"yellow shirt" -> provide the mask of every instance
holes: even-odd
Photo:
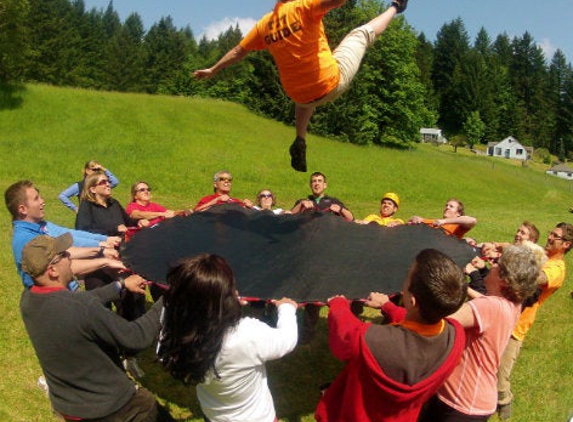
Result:
[[[274,10],[263,17],[240,43],[241,47],[247,51],[267,49],[273,56],[279,72],[281,83],[288,96],[297,103],[308,103],[323,97],[338,85],[340,78],[340,72],[337,63],[332,54],[326,38],[322,21],[324,14],[320,0],[296,0],[285,3],[277,2]]]
[[[395,223],[404,224],[404,221],[402,219],[391,216],[389,217],[381,217],[380,215],[372,214],[366,217],[363,221],[366,223],[375,222],[380,225],[382,226],[386,226],[390,223]]]
[[[564,260],[560,259],[548,259],[542,269],[547,279],[547,284],[542,287],[542,291],[537,302],[530,307],[525,308],[521,314],[512,334],[513,337],[520,341],[524,340],[525,336],[533,324],[535,319],[538,308],[558,289],[562,286],[566,273],[566,266]]]

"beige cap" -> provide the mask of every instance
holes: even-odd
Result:
[[[44,273],[55,256],[71,247],[73,243],[73,239],[71,233],[66,233],[56,238],[46,235],[42,235],[38,236],[25,245],[22,252],[22,269],[32,277],[36,277]]]

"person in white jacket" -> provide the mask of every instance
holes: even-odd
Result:
[[[297,344],[296,303],[287,297],[273,302],[278,308],[278,319],[276,329],[254,318],[241,316],[241,306],[232,270],[222,257],[215,255],[204,254],[182,260],[168,273],[167,280],[170,286],[164,297],[163,327],[158,350],[160,360],[173,376],[187,384],[196,385],[197,394],[205,420],[213,422],[225,421],[271,422],[277,420],[271,393],[268,386],[265,362],[280,358],[293,350]]]

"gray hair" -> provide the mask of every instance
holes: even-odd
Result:
[[[232,178],[232,174],[229,171],[225,170],[221,170],[214,174],[213,181],[215,182],[219,181],[220,177],[224,174],[228,174],[230,178]]]
[[[504,297],[514,303],[520,303],[526,298],[530,296],[534,293],[537,286],[537,281],[540,274],[540,267],[537,259],[531,247],[512,245],[505,247],[499,261],[499,273],[500,277],[505,283],[502,287],[501,291]]]

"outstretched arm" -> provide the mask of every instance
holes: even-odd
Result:
[[[443,226],[445,224],[458,224],[462,226],[470,229],[474,227],[477,223],[477,219],[473,217],[469,216],[460,216],[456,217],[437,219],[434,222],[434,226],[439,227]]]
[[[244,49],[239,45],[237,45],[226,53],[215,65],[207,69],[197,70],[194,72],[194,76],[199,79],[207,79],[211,78],[217,74],[221,70],[242,60],[248,53],[248,51]]]

